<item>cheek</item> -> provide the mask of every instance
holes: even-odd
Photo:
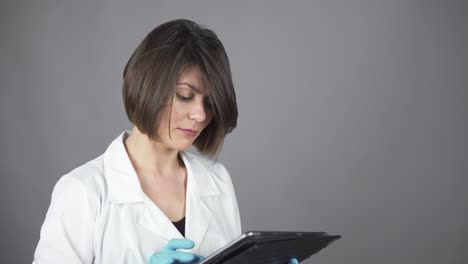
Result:
[[[169,120],[170,114],[171,109],[167,107],[166,106],[163,110],[163,112],[161,114],[161,121],[165,121],[167,122]]]
[[[167,111],[163,111],[161,114],[158,127],[156,129],[157,132],[160,136],[167,132],[168,127],[169,123],[169,112]]]
[[[186,109],[184,109],[184,107],[179,106],[175,104],[174,105],[172,109],[171,120],[172,123],[182,121],[185,117],[187,113]]]

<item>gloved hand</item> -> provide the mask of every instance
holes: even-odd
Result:
[[[190,249],[194,247],[194,242],[190,240],[186,239],[171,239],[166,245],[160,252],[153,254],[147,262],[147,264],[162,264],[185,263],[197,263],[203,260],[204,257],[191,253],[179,251],[176,249]]]
[[[289,262],[288,264],[299,264],[299,262],[296,258],[292,258]]]

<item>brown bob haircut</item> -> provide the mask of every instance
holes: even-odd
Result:
[[[204,83],[209,91],[209,107],[213,114],[213,119],[193,143],[197,150],[204,155],[213,156],[219,152],[222,147],[225,136],[236,127],[238,114],[236,99],[228,58],[222,43],[214,32],[192,21],[184,19],[177,19],[162,24],[155,28],[146,36],[133,53],[126,65],[123,74],[123,96],[126,113],[130,121],[143,133],[148,135],[150,139],[157,137],[156,133],[161,117],[161,111],[167,103],[171,104],[175,92],[176,82],[186,67],[198,66],[202,74]]]

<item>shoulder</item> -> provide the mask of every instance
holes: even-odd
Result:
[[[102,155],[74,169],[61,177],[54,186],[53,196],[67,197],[71,198],[76,196],[76,199],[86,197],[93,200],[99,200],[105,190],[105,182],[103,166],[103,158]]]

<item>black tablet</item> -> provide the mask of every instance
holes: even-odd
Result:
[[[337,235],[329,235],[324,232],[291,232],[269,231],[251,231],[245,233],[222,248],[210,255],[203,261],[199,264],[219,264],[223,263],[230,264],[260,263],[273,264],[287,264],[291,258],[296,258],[301,262],[320,251],[334,241],[342,237]]]

